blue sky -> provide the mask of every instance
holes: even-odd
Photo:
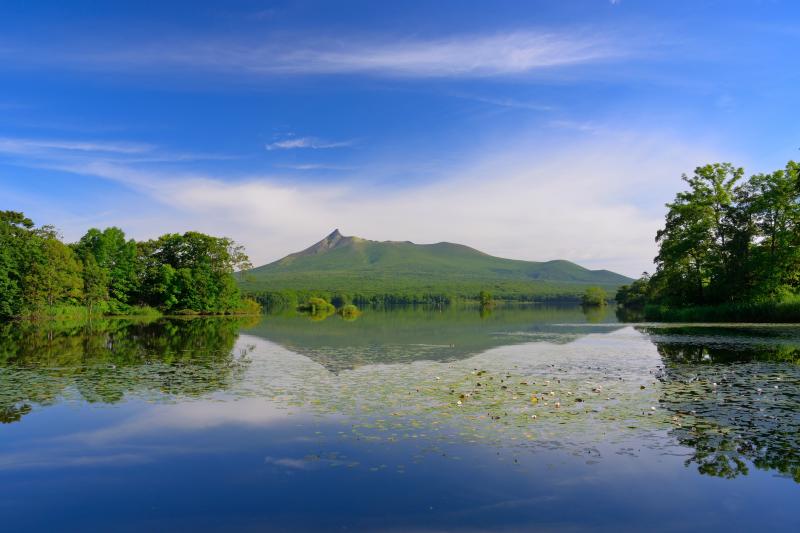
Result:
[[[72,241],[90,227],[117,225],[138,239],[189,229],[230,236],[245,245],[257,265],[313,243],[333,229],[375,240],[458,241],[499,256],[536,260],[565,258],[593,268],[610,268],[633,276],[652,267],[654,233],[663,220],[664,206],[681,186],[680,174],[710,161],[732,161],[751,173],[778,168],[800,155],[800,3],[789,1],[651,1],[622,0],[471,2],[428,2],[197,1],[168,3],[7,1],[0,4],[0,209],[22,210],[39,223],[53,223]]]

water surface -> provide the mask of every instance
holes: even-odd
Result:
[[[0,501],[6,530],[403,530],[705,530],[798,529],[800,486],[800,328],[789,325],[671,325],[618,323],[612,310],[534,306],[493,309],[426,309],[370,310],[351,322],[334,315],[322,321],[292,314],[254,319],[164,319],[153,321],[106,320],[85,324],[7,325],[0,332]]]

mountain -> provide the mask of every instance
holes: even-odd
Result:
[[[565,260],[534,262],[495,257],[463,245],[445,242],[433,244],[417,244],[407,241],[375,241],[344,235],[337,230],[309,248],[289,255],[275,262],[255,268],[240,276],[240,285],[248,292],[289,290],[355,294],[386,294],[429,293],[474,297],[481,290],[488,290],[496,297],[519,299],[538,297],[574,297],[583,293],[587,286],[602,286],[612,293],[620,285],[632,282],[631,278],[606,270],[590,270]]]

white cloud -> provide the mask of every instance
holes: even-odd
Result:
[[[353,170],[355,167],[343,165],[335,165],[323,163],[301,163],[297,164],[289,164],[277,165],[278,168],[282,168],[294,170],[308,171],[315,170],[336,170],[340,171],[347,170]]]
[[[77,433],[67,436],[65,440],[78,440],[93,444],[98,444],[126,440],[137,436],[157,434],[167,429],[171,431],[195,431],[227,425],[262,426],[277,424],[286,420],[286,412],[267,399],[245,398],[234,402],[222,402],[210,400],[202,400],[172,405],[161,405],[153,407],[145,416],[134,416],[116,425],[97,430]]]
[[[454,94],[455,97],[471,100],[478,102],[511,109],[518,109],[532,111],[552,111],[554,107],[534,102],[522,101],[511,98],[486,97],[467,94]]]
[[[101,153],[122,154],[126,155],[147,153],[155,149],[152,145],[140,143],[93,141],[77,141],[54,139],[39,139],[9,138],[0,138],[0,152],[6,153],[30,155],[55,150],[70,152]]]
[[[129,206],[131,212],[148,213],[137,220],[132,214],[116,213],[108,224],[123,224],[133,237],[145,238],[169,231],[191,229],[230,236],[246,246],[255,264],[261,264],[306,247],[337,227],[344,233],[379,240],[410,240],[423,243],[445,241],[462,243],[499,256],[531,260],[568,259],[592,268],[608,268],[633,276],[648,268],[655,253],[654,236],[663,221],[663,206],[681,186],[679,176],[701,162],[718,159],[710,149],[681,142],[664,135],[616,132],[606,128],[603,135],[587,135],[557,149],[538,139],[503,140],[480,156],[465,160],[431,182],[388,190],[353,180],[335,184],[320,182],[296,184],[277,176],[250,176],[232,180],[208,175],[176,172],[174,168],[161,171],[129,164],[86,158],[82,163],[51,161],[52,168],[112,180],[142,193],[142,204]]]
[[[95,161],[105,161],[131,164],[154,163],[176,163],[204,160],[226,160],[239,159],[236,155],[208,153],[187,153],[165,152],[155,145],[135,142],[115,142],[84,140],[18,138],[14,137],[0,137],[0,154],[19,156],[44,162],[51,161],[85,161],[90,158]]]
[[[74,66],[91,69],[138,70],[173,68],[270,75],[343,74],[368,74],[421,78],[502,76],[526,74],[540,69],[588,63],[618,58],[629,55],[630,46],[622,48],[607,37],[579,31],[537,31],[529,30],[489,34],[463,34],[437,39],[369,37],[312,38],[300,35],[288,35],[259,42],[204,39],[138,44],[129,48],[106,46],[83,50],[48,50],[46,54],[26,50],[27,66],[33,63],[55,64],[60,67]]]
[[[303,148],[314,149],[327,149],[349,147],[353,145],[354,141],[350,140],[344,141],[329,141],[313,137],[293,137],[267,144],[265,147],[267,151],[278,150],[303,149]]]

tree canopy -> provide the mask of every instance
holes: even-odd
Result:
[[[0,319],[43,314],[60,306],[86,309],[89,313],[124,314],[132,312],[138,306],[150,306],[166,312],[187,312],[209,314],[231,313],[241,309],[245,304],[233,276],[234,271],[251,267],[242,247],[229,238],[211,236],[196,232],[163,235],[157,239],[140,242],[128,238],[120,228],[90,229],[76,244],[64,244],[53,226],[38,227],[20,212],[0,211]]]
[[[744,170],[727,163],[699,166],[691,177],[683,175],[688,189],[678,193],[674,201],[669,204],[664,227],[656,235],[659,251],[656,259],[656,272],[620,289],[616,299],[624,305],[637,306],[645,302],[675,307],[724,305],[763,301],[797,294],[800,289],[800,164],[790,161],[784,169],[744,179]]]

